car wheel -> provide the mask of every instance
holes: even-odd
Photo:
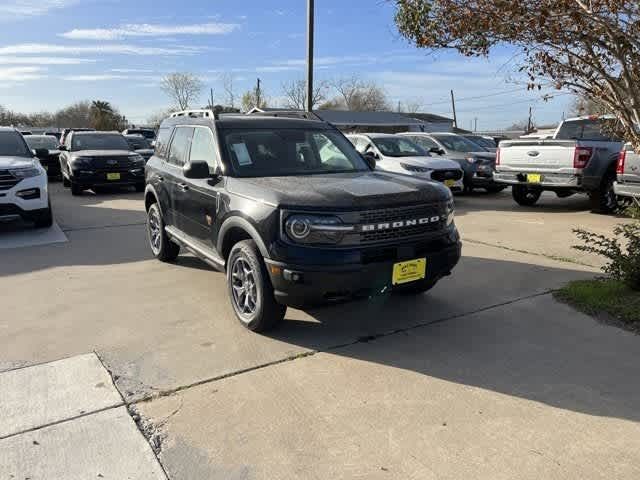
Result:
[[[159,207],[157,203],[153,203],[149,208],[147,215],[147,233],[150,246],[153,254],[156,259],[165,262],[172,262],[178,257],[180,249],[179,245],[170,240],[165,231],[164,226],[164,222]]]
[[[135,183],[135,188],[136,192],[140,193],[145,191],[145,184],[143,183],[137,183],[136,185]]]
[[[542,190],[534,189],[530,188],[524,185],[514,185],[512,188],[512,194],[513,198],[519,205],[524,206],[532,206],[536,204],[542,194]]]
[[[53,218],[51,205],[49,202],[48,208],[35,219],[34,224],[35,228],[50,228],[53,224]]]
[[[63,187],[68,188],[71,186],[71,182],[63,173],[62,178]]]
[[[619,207],[619,203],[614,190],[614,183],[616,179],[616,175],[612,172],[608,172],[603,179],[600,187],[597,191],[591,192],[589,194],[592,212],[596,213],[607,214],[615,212]]]
[[[227,281],[230,300],[236,316],[245,327],[254,332],[263,332],[273,328],[283,320],[287,307],[277,303],[274,296],[272,286],[262,257],[254,241],[246,240],[233,245],[227,264]]]
[[[430,290],[437,284],[438,280],[430,279],[425,279],[421,280],[412,282],[402,285],[395,286],[393,289],[393,293],[410,294],[418,294],[426,292]]]
[[[72,181],[70,182],[71,192],[73,196],[78,196],[82,195],[83,191],[84,190],[82,186],[75,182]]]

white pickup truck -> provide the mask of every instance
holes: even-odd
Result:
[[[533,139],[507,140],[500,142],[497,154],[494,181],[511,185],[513,198],[519,205],[530,206],[537,202],[543,191],[554,191],[561,199],[577,193],[587,193],[591,200],[593,212],[608,213],[614,211],[618,205],[614,188],[618,158],[623,146],[623,142],[608,135],[603,128],[604,123],[616,120],[609,116],[590,116],[568,119],[562,122],[551,139]]]
[[[627,144],[624,149],[620,154],[618,163],[617,174],[617,181],[614,186],[615,193],[621,197],[632,198],[640,201],[640,154],[635,152],[631,144]]]

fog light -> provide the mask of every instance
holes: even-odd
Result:
[[[36,188],[32,188],[34,189],[29,189],[23,190],[16,192],[16,196],[17,196],[25,200],[28,200],[40,198],[40,189]]]
[[[302,283],[303,281],[303,274],[299,272],[295,272],[288,270],[284,270],[283,273],[283,278],[288,281],[296,283]]]

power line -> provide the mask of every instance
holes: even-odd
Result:
[[[515,89],[502,91],[489,94],[467,97],[457,98],[455,102],[480,99],[512,93],[519,92],[528,89],[521,87],[517,89]],[[449,99],[445,101],[441,101],[427,104],[424,106],[431,106],[436,105],[445,104],[449,103]]]

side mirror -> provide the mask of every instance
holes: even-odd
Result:
[[[186,178],[195,179],[206,179],[212,176],[209,170],[209,166],[206,161],[200,160],[195,160],[185,164],[183,168],[183,173]]]
[[[375,152],[369,151],[365,153],[362,156],[365,161],[372,170],[375,170],[376,166],[376,161],[378,157],[378,156]]]
[[[49,150],[47,149],[42,148],[38,148],[34,150],[34,152],[35,156],[40,157],[45,157],[49,155]]]

